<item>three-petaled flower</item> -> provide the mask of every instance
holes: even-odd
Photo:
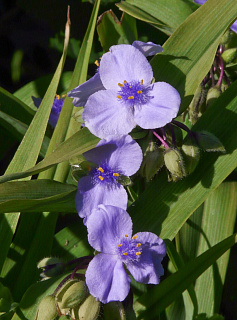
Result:
[[[93,134],[101,138],[105,138],[110,135],[122,135],[127,134],[137,125],[145,129],[152,129],[162,127],[171,121],[178,113],[180,102],[180,96],[176,89],[167,83],[163,82],[152,83],[153,77],[153,72],[151,67],[144,54],[148,50],[143,50],[140,44],[134,45],[118,45],[110,47],[110,51],[103,55],[99,67],[99,71],[93,79],[75,89],[67,94],[71,97],[76,97],[82,95],[86,102],[84,111],[82,117],[86,125]],[[89,97],[87,93],[92,93]]]
[[[118,137],[111,137],[106,140],[102,140],[98,143],[97,147],[83,154],[86,160],[95,164],[94,168],[89,166],[88,171],[88,175],[80,179],[78,183],[78,189],[75,200],[77,210],[81,218],[85,218],[84,222],[86,225],[87,218],[91,213],[92,209],[97,207],[98,204],[112,205],[126,209],[128,197],[126,191],[119,181],[123,176],[131,176],[137,172],[142,162],[142,152],[140,146],[128,135],[124,136]]]
[[[92,213],[87,220],[88,240],[91,246],[100,253],[96,255],[89,264],[86,273],[86,282],[90,292],[94,296],[104,303],[112,301],[123,301],[128,294],[130,287],[130,278],[125,269],[127,269],[136,281],[147,284],[158,284],[164,272],[161,262],[166,253],[166,247],[162,239],[150,232],[141,232],[132,236],[132,221],[128,213],[123,209],[112,206],[99,205],[97,209],[93,209]]]

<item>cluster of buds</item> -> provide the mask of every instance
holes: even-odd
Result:
[[[216,100],[230,85],[234,71],[234,67],[237,61],[237,56],[236,39],[235,41],[236,34],[228,30],[224,35],[221,40],[221,42],[216,53],[214,61],[212,66],[209,72],[197,89],[187,111],[183,113],[184,118],[187,114],[191,124],[195,124],[196,122],[209,106],[213,104]]]
[[[38,307],[36,314],[35,320],[53,320],[60,316],[60,320],[64,315],[67,320],[69,316],[73,320],[96,320],[99,314],[100,310],[100,302],[96,300],[96,298],[90,295],[88,289],[84,280],[76,279],[70,279],[70,277],[67,281],[63,280],[63,284],[62,282],[55,291],[53,295],[49,295],[44,297],[41,301]]]
[[[140,144],[143,150],[144,156],[140,170],[140,174],[148,180],[148,181],[153,178],[155,174],[159,171],[162,166],[166,167],[168,171],[168,181],[177,181],[191,174],[196,168],[200,159],[200,151],[203,150],[209,152],[225,152],[225,148],[218,138],[214,134],[205,131],[197,132],[193,132],[183,124],[177,121],[173,120],[172,123],[161,129],[150,131],[148,137],[141,139]],[[183,139],[181,128],[188,133],[185,139]]]

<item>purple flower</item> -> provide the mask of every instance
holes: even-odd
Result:
[[[84,83],[72,90],[67,94],[69,97],[74,98],[73,101],[73,105],[77,107],[81,107],[85,105],[90,95],[91,95],[96,92],[101,90],[105,90],[105,87],[104,87],[102,82],[101,81],[99,72],[99,68],[98,67],[97,72],[94,76]],[[145,57],[154,55],[158,53],[163,51],[162,47],[159,45],[155,44],[152,42],[147,42],[147,43],[140,41],[134,41],[132,45],[142,52]]]
[[[49,118],[49,123],[54,129],[56,125],[62,108],[64,103],[64,98],[60,98],[60,97],[61,96],[57,95],[56,96],[53,103],[51,111]],[[41,98],[37,98],[32,96],[32,100],[33,100],[34,104],[38,109],[40,105],[42,101],[42,99]]]
[[[230,28],[230,29],[236,33],[237,33],[237,19],[232,25]],[[194,0],[194,2],[198,4],[202,5],[208,0]]]
[[[94,163],[96,166],[93,168],[89,168],[88,175],[80,179],[78,183],[78,189],[75,201],[77,210],[81,218],[85,218],[84,222],[86,225],[87,218],[91,213],[92,209],[97,207],[99,204],[112,205],[125,209],[126,209],[128,197],[125,189],[119,182],[123,176],[130,176],[137,172],[142,162],[142,152],[140,147],[128,134],[127,136],[115,137],[111,137],[107,140],[101,140],[97,146],[97,147],[83,154],[87,161]]]
[[[110,135],[122,135],[127,134],[137,125],[145,129],[150,129],[162,127],[168,123],[176,116],[179,109],[180,101],[179,93],[170,85],[164,82],[158,82],[151,84],[153,77],[152,69],[144,54],[142,52],[142,48],[138,49],[134,46],[130,45],[119,45],[111,47],[109,52],[103,55],[100,63],[98,79],[96,80],[93,76],[93,81],[100,81],[102,85],[101,90],[96,91],[88,97],[82,117],[86,125],[93,134],[101,138],[105,138]],[[92,83],[84,83],[84,85],[94,90]],[[150,50],[144,49],[143,51],[147,54]],[[68,96],[73,96],[71,91]],[[80,87],[73,90],[81,90]]]
[[[86,272],[86,282],[90,292],[94,296],[104,303],[112,301],[123,301],[128,294],[130,286],[130,279],[125,269],[127,269],[136,281],[147,284],[159,284],[160,278],[164,273],[161,262],[166,253],[166,247],[162,239],[150,232],[141,232],[132,236],[132,221],[128,213],[124,210],[118,207],[99,205],[97,209],[94,209],[87,222],[88,234],[88,240],[91,246],[97,251],[102,253],[96,255],[90,263]]]

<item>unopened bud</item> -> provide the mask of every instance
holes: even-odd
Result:
[[[52,296],[47,296],[43,298],[40,303],[37,310],[35,320],[54,320],[58,315],[55,300],[56,299]]]
[[[68,308],[73,308],[82,303],[88,295],[89,294],[85,281],[78,281],[74,283],[67,289],[62,298],[62,301],[61,306],[63,309]]]
[[[65,263],[64,265],[63,261],[58,258],[54,257],[47,257],[39,261],[39,262],[37,266],[38,270],[39,268],[43,269],[43,271],[40,275],[42,276],[40,277],[45,277],[49,278],[54,276],[58,276],[60,274],[64,271]]]
[[[163,165],[164,163],[164,159],[163,150],[159,149],[155,144],[154,142],[150,142],[146,151],[145,152],[141,166],[140,171],[141,175],[147,179],[147,181],[151,180],[155,174],[156,174]]]
[[[184,157],[186,173],[189,174],[191,174],[195,169],[200,159],[200,154],[199,149],[197,146],[193,145],[188,145],[184,144],[182,147],[183,157]]]
[[[100,303],[96,298],[91,295],[89,295],[79,308],[79,312],[78,312],[80,320],[96,320],[99,314],[100,310]]]
[[[77,279],[73,279],[71,280],[70,280],[63,284],[61,288],[57,291],[56,296],[56,300],[57,302],[61,302],[63,297],[63,296],[70,286],[75,283],[79,281]]]
[[[205,131],[201,131],[203,132],[195,132],[195,136],[198,144],[203,150],[210,152],[221,152],[225,153],[225,149],[223,145],[219,139],[213,134],[209,132]]]
[[[126,319],[125,311],[122,303],[118,301],[115,301],[108,303],[104,305],[104,313],[103,311],[104,316],[104,320],[115,320]]]
[[[172,175],[178,179],[180,179],[187,175],[185,170],[184,163],[181,153],[178,149],[170,149],[166,151],[165,152],[164,157],[164,161],[167,168]]]
[[[220,97],[221,93],[221,91],[219,87],[217,86],[213,86],[215,87],[210,88],[208,91],[206,99],[206,103],[209,108],[217,99],[218,98]]]
[[[195,124],[206,108],[206,100],[207,94],[206,90],[202,84],[200,85],[199,85],[195,92],[194,96],[189,106],[189,118],[191,122],[191,124]]]
[[[227,64],[233,61],[237,56],[237,48],[232,48],[225,50],[222,54],[221,56],[225,63],[227,63]]]

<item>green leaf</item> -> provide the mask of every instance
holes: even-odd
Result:
[[[30,124],[35,113],[29,106],[4,89],[0,88],[1,111],[12,117],[13,117],[22,122],[29,125]]]
[[[99,37],[100,42],[105,52],[109,50],[112,45],[121,44],[130,44],[137,39],[136,20],[127,14],[123,14],[120,21],[118,19],[111,9],[102,14],[99,18],[97,22],[97,30]]]
[[[181,101],[180,113],[184,111],[188,106],[198,86],[209,71],[214,59],[215,54],[222,35],[226,29],[236,17],[237,7],[237,2],[234,0],[225,0],[221,1],[209,0],[207,2],[187,18],[178,28],[166,42],[163,46],[164,51],[160,54],[156,55],[151,61],[156,81],[164,81],[170,84],[178,90],[181,96]]]
[[[235,224],[236,217],[237,197],[236,199],[237,189],[237,182],[224,182],[211,194],[205,202],[201,224],[194,226],[200,230],[200,237],[198,249],[198,254],[200,254],[212,246],[221,241],[233,233]],[[229,252],[224,255],[209,269],[196,281],[195,288],[198,300],[199,308],[200,308],[199,312],[204,312],[209,317],[219,312],[222,294],[223,286],[229,258]]]
[[[52,210],[54,212],[61,212],[61,206],[63,202],[64,210],[66,210],[65,206],[67,206],[67,210],[70,211],[76,212],[74,202],[75,192],[77,189],[74,185],[63,184],[55,181],[47,180],[33,180],[31,181],[22,181],[8,182],[0,185],[0,213],[13,212],[27,211],[32,212],[44,210],[48,207],[48,210]],[[70,195],[71,205],[66,200],[68,195]]]
[[[193,131],[200,131],[206,129],[211,132],[223,142],[227,153],[223,155],[204,153],[196,169],[191,175],[184,179],[175,183],[167,183],[167,173],[161,172],[157,178],[150,182],[144,193],[139,196],[138,200],[129,207],[129,212],[133,218],[134,230],[138,231],[145,230],[149,230],[161,235],[161,238],[168,238],[172,240],[184,223],[189,217],[204,201],[210,194],[235,168],[237,164],[237,144],[235,130],[237,115],[237,99],[236,95],[237,85],[237,81],[221,95],[221,96],[204,114],[192,128]]]
[[[159,29],[170,35],[193,11],[192,7],[189,2],[181,0],[180,1],[172,0],[167,1],[165,0],[151,0],[147,1],[139,0],[126,0],[125,2],[121,2],[118,4],[116,4],[120,9],[124,11],[138,19],[155,25]],[[198,6],[195,7],[198,8]]]
[[[16,119],[1,111],[0,112],[0,124],[10,132],[12,136],[13,136],[19,141],[21,141],[26,132],[28,128],[28,126],[24,123]],[[46,153],[49,143],[49,138],[46,136],[45,135],[41,148],[40,154],[43,158]]]
[[[65,61],[70,30],[68,21],[66,25],[66,34],[64,51],[53,78],[41,104],[26,133],[6,172],[7,174],[11,174],[12,172],[23,171],[35,165],[40,151],[43,140],[52,106],[59,81]],[[5,215],[1,215],[0,220],[1,227],[0,242],[2,244],[0,254],[0,271],[7,255],[11,241],[17,225],[20,214],[9,213]],[[12,96],[11,98],[13,102]]]
[[[45,170],[57,164],[71,159],[87,151],[96,146],[100,139],[91,134],[87,128],[84,128],[76,133],[60,145],[50,154],[43,160],[33,167],[23,172],[19,172],[6,175],[0,177],[0,183],[1,183],[16,179],[21,179],[27,177]]]
[[[186,289],[209,267],[224,253],[232,246],[236,243],[236,235],[232,235],[211,248],[195,259],[191,261],[181,268],[175,273],[163,281],[157,286],[152,287],[148,292],[144,294],[139,298],[139,302],[145,304],[148,309],[146,310],[144,314],[152,314],[153,317],[158,316],[161,311],[163,310],[173,301]]]

